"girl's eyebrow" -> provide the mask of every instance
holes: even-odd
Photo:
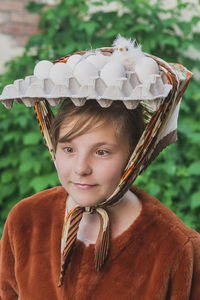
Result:
[[[114,144],[112,143],[101,141],[103,142],[100,142],[93,145],[98,147],[106,145],[106,146],[109,145],[107,146],[117,147],[118,146],[115,142]]]
[[[58,140],[58,143],[66,143],[64,142],[71,143],[72,141],[72,139],[70,139],[65,136],[62,136],[64,137],[60,137]]]
[[[118,144],[116,143],[112,144],[114,143],[110,143],[106,141],[102,141],[102,142],[95,143],[91,146],[93,147],[108,146],[114,147],[114,148],[118,146]],[[61,137],[58,141],[58,143],[71,143],[73,139],[70,139],[64,136],[65,137]]]

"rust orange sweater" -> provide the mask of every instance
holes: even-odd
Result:
[[[144,300],[200,300],[200,239],[199,234],[188,228],[168,209],[157,200],[136,187],[132,189],[142,203],[142,210],[140,215],[132,225],[121,235],[111,241],[110,255],[101,271],[96,272],[94,268],[94,245],[85,246],[82,242],[78,241],[69,266],[66,273],[63,287],[57,288],[60,269],[60,241],[65,209],[66,193],[62,187],[56,187],[37,194],[18,203],[11,211],[8,217],[1,242],[0,281],[0,299],[7,300],[54,300],[58,299],[83,300],[108,300],[112,299],[119,300],[123,299]]]

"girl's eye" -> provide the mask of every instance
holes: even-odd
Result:
[[[104,156],[109,154],[110,153],[106,150],[104,150],[100,149],[96,151],[96,154],[100,156]]]
[[[67,153],[72,153],[73,152],[73,148],[68,146],[69,147],[64,147],[64,151]]]

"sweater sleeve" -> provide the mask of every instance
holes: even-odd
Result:
[[[175,300],[200,300],[200,237],[197,233],[196,236],[188,240],[181,251],[177,255],[173,266],[173,270],[171,276],[171,281],[169,293],[169,298],[166,299]]]
[[[16,280],[15,277],[15,265],[14,252],[11,237],[11,233],[12,231],[10,227],[9,216],[5,225],[3,234],[2,239],[0,242],[0,299],[3,300],[13,300],[18,299],[17,286]]]

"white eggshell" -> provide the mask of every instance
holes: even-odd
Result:
[[[120,79],[125,77],[125,70],[123,66],[123,65],[118,62],[114,61],[112,61],[108,63],[102,68],[100,76],[103,80],[108,86],[113,86],[119,85],[119,81]]]
[[[143,57],[145,58],[140,59],[137,63],[135,67],[135,71],[141,83],[143,83],[148,80],[150,79],[150,75],[154,74],[158,74],[160,73],[158,65],[152,58],[148,57]]]
[[[74,72],[74,76],[78,81],[81,85],[92,85],[94,81],[95,78],[98,78],[98,71],[96,67],[88,61],[84,60],[85,61],[82,61],[75,66]]]
[[[54,64],[50,71],[49,77],[54,83],[55,84],[63,84],[66,77],[72,77],[72,71],[70,67],[65,63],[58,63]]]
[[[41,60],[43,61],[38,62],[35,67],[34,70],[34,74],[37,78],[41,79],[45,79],[49,77],[49,73],[51,68],[52,68],[53,64],[52,62],[45,60]]]
[[[75,66],[80,60],[82,57],[82,56],[78,54],[73,54],[75,55],[70,56],[67,61],[66,64],[73,70]]]
[[[107,57],[101,54],[97,54],[95,55],[91,55],[86,58],[86,61],[90,62],[92,64],[99,70],[103,68],[103,67],[108,61]]]

